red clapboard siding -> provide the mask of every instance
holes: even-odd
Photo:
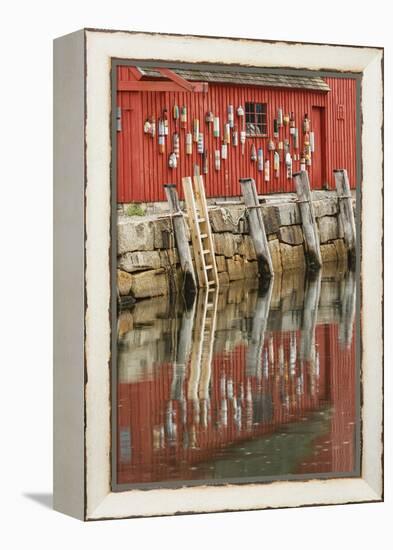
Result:
[[[202,158],[197,151],[197,144],[193,142],[193,155],[185,155],[185,134],[192,131],[194,118],[198,118],[209,160],[209,172],[205,177],[207,197],[240,196],[239,178],[252,177],[256,180],[258,193],[294,192],[293,180],[287,178],[285,163],[280,162],[280,174],[277,179],[273,173],[273,152],[267,151],[267,142],[273,135],[273,120],[277,117],[277,108],[282,108],[284,113],[294,112],[299,134],[299,150],[294,150],[291,139],[291,153],[301,153],[303,143],[302,120],[307,112],[313,129],[313,113],[320,112],[321,121],[315,121],[317,133],[321,127],[320,136],[316,134],[316,165],[308,168],[313,189],[320,189],[326,181],[330,188],[334,187],[333,168],[347,168],[352,189],[356,187],[356,80],[348,78],[325,78],[332,91],[327,92],[293,89],[281,89],[210,83],[208,93],[176,92],[134,92],[122,91],[117,93],[117,101],[122,110],[122,130],[117,133],[117,158],[118,202],[144,202],[165,200],[163,183],[176,183],[181,191],[181,177],[192,175],[194,164],[202,165]],[[221,159],[221,169],[216,171],[214,165],[214,151],[221,148],[221,143],[228,105],[233,105],[235,112],[235,124],[240,132],[240,120],[236,113],[238,105],[244,106],[246,101],[267,103],[268,136],[247,138],[244,155],[241,154],[241,146],[228,145],[228,160]],[[153,115],[157,122],[164,109],[168,109],[169,121],[169,134],[166,139],[166,149],[164,154],[159,153],[157,136],[153,139],[143,133],[143,122]],[[258,171],[256,162],[250,160],[251,143],[263,150],[265,159],[270,159],[270,181],[265,183],[263,172]],[[177,168],[171,169],[168,165],[168,157],[172,150],[172,135],[176,130],[180,135],[180,155]],[[187,107],[187,129],[176,128],[172,115],[174,104]],[[204,121],[207,110],[220,117],[220,138],[213,138],[213,128]],[[118,78],[124,81],[131,78],[127,67],[118,67]],[[275,143],[290,138],[288,127],[283,126]],[[300,161],[293,161],[293,172],[300,170]]]

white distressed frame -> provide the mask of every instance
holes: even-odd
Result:
[[[85,520],[182,513],[253,509],[382,500],[383,492],[382,403],[383,369],[382,303],[383,291],[382,269],[383,149],[382,137],[383,113],[382,50],[378,48],[262,42],[255,40],[85,30],[86,64],[86,220],[86,284],[85,351],[87,382],[85,390],[86,429],[85,434]],[[111,492],[110,437],[110,283],[109,259],[110,249],[110,164],[111,160],[110,135],[111,86],[110,76],[112,58],[153,59],[179,62],[233,64],[258,67],[278,67],[358,72],[363,72],[361,101],[362,117],[362,199],[363,207],[361,224],[362,238],[362,381],[363,385],[362,418],[362,478],[275,482],[267,484],[230,485],[217,487],[205,486],[171,489],[133,490],[116,493]]]

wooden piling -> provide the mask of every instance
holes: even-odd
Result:
[[[184,276],[184,293],[186,300],[190,297],[194,298],[196,293],[197,287],[196,279],[189,245],[186,232],[185,220],[181,211],[176,186],[173,184],[166,184],[164,187],[172,217],[176,243],[181,266]]]
[[[318,231],[315,218],[309,181],[307,171],[301,171],[294,174],[293,177],[295,184],[302,221],[304,237],[306,248],[306,257],[307,265],[311,270],[319,269],[322,265],[322,259]]]
[[[353,211],[352,198],[347,171],[344,169],[336,169],[338,170],[333,170],[339,204],[339,217],[343,230],[344,238],[348,251],[348,264],[351,268],[355,268],[356,258],[356,231],[355,220]]]
[[[315,362],[315,330],[317,325],[318,313],[318,308],[320,296],[322,271],[319,270],[314,273],[312,277],[308,277],[306,281],[301,329],[300,344],[300,358],[305,361]]]
[[[256,189],[255,182],[252,178],[239,179],[245,204],[248,214],[251,238],[252,238],[257,258],[259,272],[265,281],[270,279],[274,276],[273,267],[271,256],[265,229],[261,210]]]

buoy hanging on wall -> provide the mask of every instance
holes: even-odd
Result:
[[[243,108],[240,104],[237,109],[237,113],[238,117],[244,117],[245,113]]]
[[[165,152],[165,136],[163,135],[159,135],[158,138],[159,153],[162,154]]]
[[[258,171],[262,172],[264,170],[264,166],[263,149],[259,147],[258,152],[257,158],[258,162]]]
[[[292,178],[292,159],[290,153],[287,153],[285,159],[286,166],[287,170],[287,177],[288,179]]]
[[[199,119],[194,119],[193,124],[193,141],[196,143],[198,143],[199,135]]]
[[[169,156],[169,167],[172,168],[172,169],[177,167],[177,158],[175,153],[173,151]]]
[[[288,139],[285,139],[284,142],[284,154],[287,155],[285,154],[289,153],[290,149],[290,144]]]
[[[181,126],[182,128],[186,128],[187,120],[187,110],[186,106],[182,106],[180,116]]]
[[[283,112],[282,108],[278,108],[277,114],[277,118],[279,127],[282,127],[283,125]]]
[[[210,124],[214,122],[214,115],[212,111],[210,111],[206,113],[206,115],[205,119],[206,123]]]
[[[193,145],[192,139],[192,135],[191,133],[187,133],[186,136],[186,153],[187,155],[191,155],[192,153],[192,143]]]
[[[220,122],[219,117],[214,117],[213,126],[213,133],[214,137],[219,137],[220,133]]]
[[[273,160],[274,176],[274,177],[278,178],[280,174],[280,155],[275,151]]]
[[[290,118],[288,114],[285,114],[283,118],[283,122],[284,126],[288,126],[289,124]]]
[[[303,155],[300,160],[300,171],[305,171],[306,169],[306,163],[305,158]]]
[[[246,136],[246,132],[245,131],[241,131],[240,134],[240,140],[242,148],[242,155],[244,155],[245,151]]]
[[[228,105],[228,121],[230,128],[233,128],[234,124],[234,109],[233,105]]]
[[[311,132],[310,133],[310,144],[311,152],[314,153],[315,151],[315,135],[313,131]]]
[[[197,149],[199,154],[203,154],[204,150],[204,138],[203,133],[199,133],[198,142],[198,144]]]
[[[203,172],[204,174],[208,174],[208,154],[206,149],[203,153]]]
[[[294,112],[291,112],[290,118],[289,121],[290,133],[292,136],[295,132],[295,119]]]
[[[275,149],[275,145],[274,141],[270,139],[268,142],[268,150],[270,151],[274,151]]]
[[[293,135],[294,143],[294,148],[297,150],[299,147],[299,133],[298,128],[293,129],[295,130]]]
[[[156,122],[154,117],[152,117],[151,124],[151,129],[150,133],[152,138],[154,138],[156,134]]]
[[[230,124],[228,123],[226,123],[224,129],[224,143],[229,144],[230,144]]]
[[[165,126],[164,121],[163,119],[159,119],[158,126],[158,137],[159,153],[164,153],[165,149]]]
[[[267,182],[271,181],[270,180],[270,161],[268,160],[265,161],[264,170],[264,180]]]
[[[227,159],[228,149],[228,147],[226,143],[222,143],[221,152],[221,158],[223,159]]]
[[[232,143],[234,147],[238,147],[239,137],[236,125],[235,127],[234,125],[234,129],[232,135]]]
[[[164,134],[166,137],[169,133],[169,129],[168,112],[166,108],[163,111],[164,130]]]
[[[173,116],[174,120],[178,120],[179,118],[179,109],[178,105],[174,105],[173,110]]]
[[[177,158],[179,158],[180,154],[180,143],[179,134],[174,132],[172,140],[173,144],[173,151]]]
[[[256,148],[254,144],[251,145],[250,153],[250,157],[251,161],[255,162],[257,159],[257,157]]]
[[[306,133],[310,131],[310,121],[306,112],[303,121],[303,133]]]
[[[273,124],[273,134],[275,138],[278,138],[279,136],[279,126],[278,119],[274,119]]]
[[[144,124],[144,133],[147,134],[151,134],[151,123],[149,119],[147,119]]]
[[[220,152],[221,151],[217,150],[215,152],[215,168],[217,171],[220,170]]]

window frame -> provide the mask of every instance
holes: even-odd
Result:
[[[260,137],[268,137],[268,106],[267,102],[253,101],[245,101],[245,129],[247,138]],[[253,124],[266,130],[264,132],[250,133],[248,129],[248,124]],[[254,120],[254,122],[248,121],[246,120],[250,115],[254,115],[256,120],[257,115],[264,117],[265,121],[262,119],[262,123],[260,124]],[[261,104],[262,108],[261,113],[257,113],[256,106]],[[250,104],[254,106],[254,112],[252,112],[246,107]]]

